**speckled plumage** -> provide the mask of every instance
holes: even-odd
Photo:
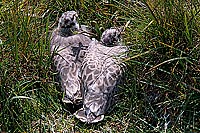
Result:
[[[77,13],[74,11],[66,11],[68,12],[63,13],[59,20],[58,26],[53,32],[51,38],[51,43],[50,48],[52,56],[53,54],[53,59],[55,67],[59,74],[61,86],[63,91],[64,91],[65,95],[63,99],[63,102],[68,103],[78,104],[83,101],[82,100],[82,95],[80,89],[81,91],[80,79],[78,75],[84,57],[88,47],[91,40],[90,38],[82,34],[75,34],[74,36],[74,32],[78,31],[77,32],[81,31],[81,30],[77,21]]]
[[[112,47],[113,46],[117,46],[121,45],[121,38],[122,28],[114,27],[116,28],[112,27],[111,28],[104,31],[101,37],[101,41],[104,46]]]
[[[93,41],[90,44],[88,52],[87,52],[81,67],[81,77],[83,84],[83,94],[84,92],[83,99],[83,108],[82,108],[75,113],[75,116],[83,122],[92,123],[98,122],[104,119],[104,115],[109,108],[112,102],[113,96],[116,90],[117,85],[122,75],[123,70],[124,66],[123,60],[126,56],[127,48],[126,46],[115,46],[117,45],[121,45],[121,43],[119,43],[119,38],[118,34],[120,30],[111,28],[111,29],[105,31],[102,35],[102,37],[101,42]],[[118,39],[111,39],[117,37],[114,35],[117,35]],[[109,47],[107,46],[109,43]]]

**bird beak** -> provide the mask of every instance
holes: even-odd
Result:
[[[124,35],[125,35],[125,31],[123,31],[119,34]]]

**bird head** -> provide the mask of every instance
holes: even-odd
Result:
[[[73,11],[67,11],[66,13],[65,11],[59,19],[58,28],[59,28],[62,35],[70,35],[74,33],[72,32],[79,30],[79,25],[77,21],[78,16],[77,12]]]
[[[104,31],[101,38],[101,43],[102,41],[103,45],[108,46],[114,46],[119,45],[119,44],[121,37],[122,32],[122,28],[117,28],[117,27],[115,28],[113,27]]]

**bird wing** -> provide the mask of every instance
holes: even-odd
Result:
[[[78,76],[79,71],[80,67],[79,66],[75,61],[75,57],[69,54],[72,52],[64,47],[60,46],[55,54],[53,58],[55,67],[59,74],[62,91],[66,92],[65,93],[64,102],[69,103],[79,103],[82,98],[81,92],[80,89],[80,80]]]
[[[84,89],[84,107],[80,111],[77,111],[76,115],[80,120],[85,121],[91,123],[102,120],[103,116],[110,106],[112,99],[113,93],[115,92],[116,86],[122,74],[122,60],[121,56],[127,51],[126,47],[123,46],[107,47],[100,44],[96,44],[89,48],[89,50],[83,62],[83,64],[81,70],[81,74],[82,80],[85,82],[83,83]],[[80,116],[82,115],[80,114],[86,114],[84,115]],[[84,113],[81,112],[86,112]]]
[[[81,34],[79,34],[67,37],[63,37],[59,35],[58,30],[56,28],[52,34],[50,47],[51,53],[53,56],[54,65],[56,66],[56,69],[59,73],[61,84],[62,89],[65,93],[65,97],[64,97],[63,101],[67,103],[75,103],[79,102],[82,98],[81,92],[80,89],[80,80],[78,76],[78,73],[80,69],[81,65],[91,39]]]

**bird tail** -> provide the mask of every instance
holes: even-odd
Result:
[[[80,109],[74,113],[75,117],[81,121],[89,124],[92,123],[96,123],[102,121],[104,119],[104,115],[101,115],[97,116],[93,113],[90,111],[89,112],[87,111],[83,108]]]

